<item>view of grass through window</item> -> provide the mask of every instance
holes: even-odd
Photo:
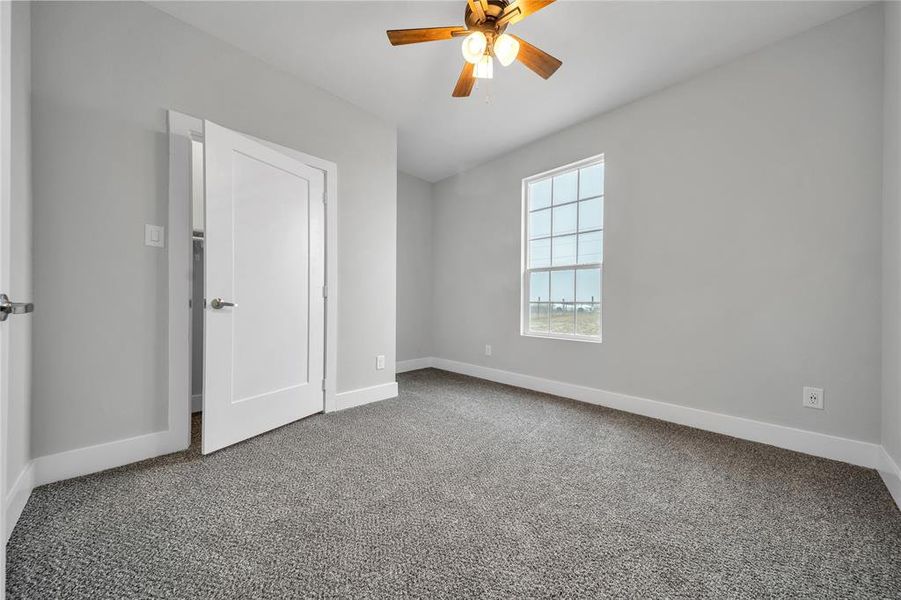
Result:
[[[601,301],[603,249],[604,164],[602,157],[541,178],[528,179],[526,189],[526,269],[524,290],[528,301],[522,304],[529,307],[524,317],[524,332],[530,334],[563,337],[601,339]]]

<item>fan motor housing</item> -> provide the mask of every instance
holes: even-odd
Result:
[[[486,20],[481,23],[476,22],[476,18],[468,3],[465,10],[464,19],[467,29],[475,31],[481,31],[485,33],[494,33],[499,34],[505,31],[507,24],[497,26],[496,21],[508,4],[508,0],[488,0],[488,8],[486,11]]]

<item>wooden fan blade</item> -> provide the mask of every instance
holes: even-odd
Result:
[[[514,35],[513,37],[519,42],[520,46],[517,59],[530,69],[545,79],[548,79],[562,65],[562,61],[545,52]]]
[[[437,27],[433,28],[406,29],[398,30],[390,30],[386,32],[390,43],[394,46],[426,42],[448,40],[452,39],[455,32],[463,32],[468,31],[462,27]]]
[[[497,25],[512,24],[517,23],[532,14],[554,2],[554,0],[513,0],[503,11],[497,20]]]
[[[473,74],[474,70],[474,65],[468,62],[465,62],[462,70],[452,94],[453,97],[468,97],[471,93],[476,81]]]
[[[483,0],[467,0],[471,11],[475,18],[477,23],[483,23],[486,19],[485,10],[486,6],[483,6]],[[487,5],[487,2],[484,3]]]

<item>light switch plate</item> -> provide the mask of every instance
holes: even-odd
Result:
[[[165,246],[165,228],[162,226],[145,224],[145,245],[152,247],[159,247],[161,248]]]

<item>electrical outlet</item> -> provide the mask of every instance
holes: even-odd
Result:
[[[492,349],[491,345],[485,345],[485,349],[484,352],[485,356],[491,356],[492,354]]]
[[[383,355],[377,355],[376,360],[376,369],[379,370],[383,370],[385,367],[385,356]]]
[[[803,389],[803,395],[802,404],[805,408],[809,408],[823,410],[824,408],[824,392],[822,388],[804,386]]]

